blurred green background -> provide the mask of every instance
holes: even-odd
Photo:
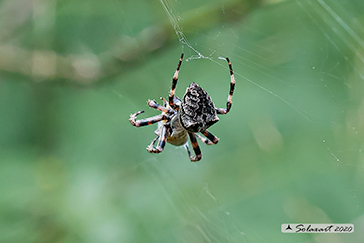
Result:
[[[253,0],[146,1],[114,0],[105,1],[3,0],[0,6],[0,242],[13,243],[24,242],[104,242],[354,242],[364,242],[364,138],[364,4],[362,0],[344,1],[309,0],[305,1]],[[129,114],[139,110],[147,111],[139,117],[158,115],[157,111],[147,107],[146,100],[168,96],[171,80],[181,52],[185,53],[176,93],[180,98],[191,81],[196,82],[206,89],[218,107],[225,107],[230,79],[226,62],[218,57],[230,57],[236,77],[236,88],[231,112],[208,130],[220,138],[219,144],[210,147],[200,143],[203,159],[197,163],[190,163],[185,149],[167,144],[162,154],[149,154],[145,149],[154,136],[155,126],[133,128],[128,121]],[[280,230],[281,223],[354,223],[355,234],[282,234]]]

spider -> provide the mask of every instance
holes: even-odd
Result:
[[[175,91],[177,83],[180,68],[183,58],[183,53],[182,53],[176,70],[174,74],[168,101],[161,97],[164,105],[160,105],[153,100],[148,100],[147,103],[149,107],[156,109],[162,112],[162,114],[139,120],[136,119],[138,115],[145,111],[139,111],[130,115],[129,121],[133,126],[138,127],[145,126],[158,123],[158,127],[155,131],[156,136],[149,145],[146,150],[151,153],[158,153],[162,152],[167,142],[176,146],[184,146],[188,153],[191,162],[195,162],[201,160],[202,156],[196,137],[204,143],[208,145],[217,144],[219,139],[208,131],[207,128],[219,121],[217,114],[226,114],[230,111],[232,104],[232,100],[235,84],[235,80],[231,64],[228,58],[226,58],[230,71],[230,90],[227,101],[226,108],[216,108],[207,92],[193,81],[187,88],[184,95],[181,100],[175,95]],[[192,155],[187,144],[189,136],[195,155]],[[158,139],[157,147],[153,146]],[[198,134],[201,133],[205,136],[205,138]]]

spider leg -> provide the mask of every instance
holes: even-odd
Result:
[[[206,130],[200,132],[207,138],[207,141],[206,142],[204,141],[206,144],[211,145],[211,143],[213,144],[217,144],[219,140],[219,138],[215,136]]]
[[[170,120],[170,119],[167,115],[163,114],[162,114],[155,116],[139,120],[136,120],[136,117],[140,114],[144,112],[145,111],[138,111],[137,113],[131,114],[129,120],[132,125],[136,127],[138,127],[150,125],[158,122],[162,120]]]
[[[179,70],[183,59],[183,55],[185,55],[182,53],[176,70],[173,77],[172,84],[169,96],[169,104],[172,108],[176,108],[176,106],[174,102],[174,96],[177,82],[178,78]]]
[[[149,107],[156,109],[163,112],[167,114],[175,114],[176,112],[172,109],[160,105],[153,100],[148,100],[148,102],[147,102]]]
[[[197,134],[195,134],[197,138],[198,138],[204,143],[207,145],[214,145],[214,143],[207,138],[205,138],[200,135],[196,133]]]
[[[157,137],[153,139],[148,147],[146,148],[148,151],[153,150],[155,142],[156,142],[159,137],[159,135],[157,135]]]
[[[167,136],[170,132],[170,128],[169,125],[164,125],[161,130],[161,134],[155,138],[147,148],[148,152],[151,153],[158,153],[162,152],[165,146],[166,142]],[[154,144],[155,142],[159,137],[159,141],[158,144],[156,148],[154,148]]]
[[[192,156],[187,145],[187,151],[189,155],[191,162],[196,162],[200,160],[201,160],[202,156],[201,151],[198,144],[195,134],[196,133],[190,133],[190,132],[188,133],[190,138],[193,149],[195,153],[195,156]]]
[[[184,145],[185,148],[187,152],[189,157],[191,158],[192,157],[188,144],[188,143],[187,141]]]
[[[227,101],[226,108],[215,108],[218,115],[219,114],[227,114],[231,108],[232,104],[232,99],[235,86],[235,82],[236,83],[232,68],[231,62],[230,62],[229,58],[226,58],[227,61],[229,66],[230,72],[230,76],[231,80],[230,85],[230,90]]]

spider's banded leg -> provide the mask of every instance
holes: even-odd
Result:
[[[195,156],[191,156],[189,152],[189,154],[191,162],[196,162],[200,160],[201,160],[202,156],[201,151],[198,144],[196,137],[194,133],[190,133],[190,132],[188,133],[190,138],[193,149],[195,153]]]
[[[214,144],[217,144],[219,140],[219,138],[215,136],[206,130],[205,130],[201,132],[205,137],[207,137],[208,140]]]
[[[163,106],[160,105],[153,100],[148,100],[148,102],[147,102],[149,107],[156,109],[165,113],[171,114],[175,114],[176,113],[173,109],[167,108]]]
[[[176,70],[173,77],[172,84],[169,96],[169,104],[172,108],[176,108],[175,105],[174,100],[174,96],[177,82],[178,78],[179,71],[183,58],[183,53],[182,53]]]
[[[235,82],[236,83],[232,68],[231,62],[230,62],[229,58],[226,58],[227,61],[229,66],[230,72],[230,76],[231,80],[230,85],[230,90],[227,101],[226,108],[216,108],[217,115],[218,114],[227,114],[231,108],[232,104],[232,99],[235,86]]]
[[[191,158],[192,157],[189,147],[187,143],[185,143],[184,146],[188,154],[189,158]]]
[[[198,138],[204,143],[207,145],[213,145],[214,143],[208,139],[203,137],[200,135],[196,133],[197,134],[195,134],[197,138]]]
[[[138,127],[150,125],[158,122],[162,120],[170,120],[170,118],[164,114],[162,114],[155,116],[139,120],[136,120],[136,117],[140,114],[144,112],[145,111],[138,111],[137,113],[131,114],[129,120],[132,125],[136,127]]]
[[[148,152],[153,153],[158,153],[162,152],[165,146],[166,142],[167,136],[170,132],[170,127],[165,125],[165,126],[162,127],[161,132],[159,139],[159,141],[157,146],[155,149],[153,146],[155,142],[158,138],[158,137],[152,141],[152,142],[147,148]]]
[[[146,149],[149,151],[153,149],[154,147],[155,142],[156,142],[159,137],[157,134],[157,137],[152,140],[150,144]]]

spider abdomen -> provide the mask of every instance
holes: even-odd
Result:
[[[219,120],[217,116],[216,110],[215,106],[207,92],[197,84],[193,82],[186,90],[186,92],[183,96],[179,113],[181,125],[189,132],[200,132],[205,130]]]

